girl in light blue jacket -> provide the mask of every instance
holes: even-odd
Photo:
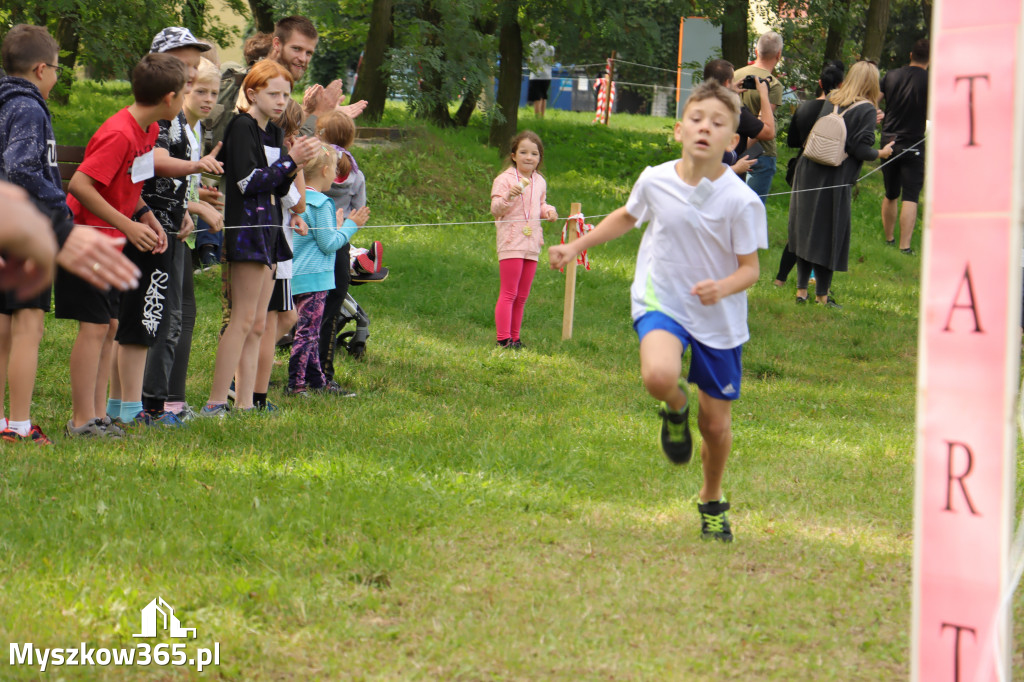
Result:
[[[334,275],[336,252],[347,244],[354,233],[365,224],[369,216],[369,207],[364,207],[353,212],[346,218],[325,193],[332,185],[337,167],[337,151],[323,144],[317,155],[305,166],[306,192],[306,210],[301,216],[310,228],[306,236],[294,235],[292,290],[298,318],[291,351],[287,394],[292,395],[306,395],[309,390],[340,394],[344,391],[333,382],[327,382],[321,367],[319,357],[319,336],[327,293],[335,287]]]

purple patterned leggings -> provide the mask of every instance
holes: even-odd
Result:
[[[288,389],[307,388],[322,388],[326,382],[320,363],[319,354],[319,338],[327,291],[294,294],[293,298],[298,317],[289,360],[289,372]]]

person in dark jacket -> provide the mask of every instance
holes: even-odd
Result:
[[[791,120],[787,137],[787,146],[799,150],[797,156],[790,159],[787,169],[786,181],[792,186],[795,173],[795,168],[812,127],[817,119],[828,95],[842,84],[844,76],[844,67],[840,60],[831,60],[822,71],[818,81],[820,92],[816,99],[805,101],[798,107]],[[787,241],[780,258],[779,268],[773,284],[777,287],[783,287],[796,262],[796,257]]]
[[[852,186],[859,174],[863,161],[888,158],[892,153],[892,142],[879,150],[874,148],[878,101],[880,97],[878,68],[870,62],[860,61],[852,66],[842,85],[829,96],[822,107],[819,118],[835,110],[843,115],[847,132],[846,145],[847,159],[838,167],[824,166],[801,155],[796,168],[788,223],[790,247],[797,257],[798,278],[796,303],[808,302],[807,288],[812,267],[816,278],[816,302],[834,308],[840,307],[829,293],[833,272],[847,270],[851,229]]]

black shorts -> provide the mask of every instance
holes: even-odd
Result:
[[[122,344],[131,345],[152,346],[157,340],[161,327],[169,321],[170,313],[166,304],[169,288],[177,286],[180,291],[180,272],[175,272],[172,250],[179,245],[169,243],[167,250],[159,254],[137,250],[130,242],[124,246],[124,255],[138,267],[141,272],[139,287],[122,294],[118,329],[114,339]],[[175,239],[175,235],[168,235],[168,239]]]
[[[19,300],[13,291],[0,292],[0,314],[9,315],[18,310],[29,309],[35,309],[42,310],[45,314],[50,311],[52,292],[52,287],[48,286],[43,292],[26,300]]]
[[[281,312],[293,310],[294,306],[290,279],[274,279],[274,289],[268,307],[268,312]]]
[[[548,99],[549,88],[551,83],[550,79],[529,79],[528,84],[527,101],[531,103],[536,101]]]
[[[885,197],[891,201],[901,197],[903,201],[917,203],[922,189],[924,180],[925,159],[923,144],[906,152],[906,148],[894,147],[892,161],[888,162],[881,168],[884,180]]]
[[[66,271],[62,268],[58,268],[54,288],[54,310],[56,319],[67,319],[96,324],[107,324],[118,317],[121,292],[113,288],[108,291],[102,291],[80,278]]]

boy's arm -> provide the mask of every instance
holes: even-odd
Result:
[[[637,219],[628,212],[625,207],[620,207],[606,217],[590,232],[575,241],[565,244],[553,246],[548,249],[550,269],[560,269],[569,263],[582,251],[622,236],[635,227]]]
[[[756,250],[752,253],[737,256],[739,264],[737,270],[730,275],[720,280],[703,280],[695,284],[691,291],[693,295],[699,295],[702,305],[712,305],[726,297],[746,290],[756,282],[759,276],[759,262]]]
[[[768,88],[766,84],[757,79],[757,89],[760,96],[760,110],[758,114],[758,119],[765,125],[755,138],[758,140],[774,140],[776,132],[775,126],[774,107],[770,104]]]
[[[218,143],[211,153],[194,162],[190,160],[180,159],[172,157],[166,148],[158,147],[154,149],[154,162],[155,174],[160,177],[180,178],[197,173],[205,172],[215,174],[223,174],[223,165],[215,158],[220,149],[222,143]]]
[[[94,179],[80,171],[76,171],[69,183],[69,191],[81,203],[84,208],[94,215],[122,232],[135,247],[143,251],[149,251],[157,245],[158,241],[157,236],[148,226],[132,220],[119,212],[102,197],[95,185]]]

